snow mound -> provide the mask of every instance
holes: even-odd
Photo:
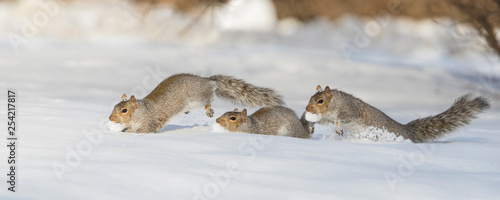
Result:
[[[405,139],[401,136],[397,136],[396,134],[385,129],[381,129],[377,127],[370,126],[370,127],[365,128],[360,131],[356,133],[352,133],[348,134],[345,140],[359,142],[370,142],[391,143],[402,143],[411,142],[411,140],[407,139]]]
[[[318,114],[315,114],[308,112],[307,111],[305,116],[307,121],[313,122],[317,122],[321,120],[322,118],[322,116]]]
[[[212,128],[212,132],[221,132],[226,133],[230,131],[227,130],[219,124],[217,123],[213,123]]]
[[[111,131],[116,132],[120,132],[124,130],[126,125],[122,123],[116,123],[112,121],[108,121],[106,124],[106,125],[109,129]]]

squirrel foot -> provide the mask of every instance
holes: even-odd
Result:
[[[205,108],[206,115],[211,118],[214,117],[214,110],[212,109],[210,104],[208,105],[206,105]]]
[[[342,131],[344,130],[336,130],[336,132],[339,136],[343,137],[344,132]]]
[[[340,125],[339,121],[335,121],[335,128],[334,126],[335,131],[338,135],[343,137],[344,132],[343,131],[343,130],[340,126]]]

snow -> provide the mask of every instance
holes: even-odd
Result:
[[[223,132],[221,133],[225,132],[229,133],[229,131],[225,128],[219,124],[217,123],[213,123],[212,126],[212,132],[218,132],[220,133]]]
[[[124,130],[126,126],[126,124],[122,123],[116,123],[112,121],[108,121],[106,124],[109,130],[113,132],[120,132]]]
[[[140,29],[132,24],[100,23],[109,7],[89,6],[81,9],[61,3],[60,11],[16,52],[7,37],[0,38],[0,87],[6,96],[8,87],[17,90],[18,154],[17,193],[10,193],[4,181],[0,194],[1,199],[497,199],[500,195],[500,151],[499,62],[495,55],[483,49],[469,48],[480,46],[482,41],[476,37],[445,38],[451,29],[428,21],[416,22],[395,18],[375,37],[348,58],[339,46],[342,42],[355,46],[356,27],[364,27],[367,21],[349,17],[333,24],[322,20],[303,25],[290,19],[279,23],[276,30],[234,31],[202,23],[183,38],[175,37],[188,21],[185,16],[173,16],[171,12],[153,11]],[[156,134],[138,134],[109,131],[108,117],[123,93],[143,98],[163,79],[175,73],[191,73],[203,76],[222,74],[235,76],[256,85],[273,88],[283,96],[287,106],[301,115],[317,85],[343,90],[369,103],[401,123],[436,114],[445,110],[462,94],[472,92],[490,99],[493,108],[481,114],[469,125],[433,142],[420,144],[408,142],[373,142],[346,135],[342,138],[335,133],[333,126],[315,125],[315,134],[308,140],[287,137],[228,132],[217,126],[214,119],[238,106],[216,99],[213,105],[216,117],[208,119],[202,107],[178,116]],[[39,11],[37,5],[24,0],[23,9],[9,9],[12,4],[0,3],[0,34],[19,33],[19,17]],[[0,168],[6,171],[9,151],[5,147],[0,149]],[[112,11],[130,18],[129,4]],[[449,45],[459,43],[465,46],[449,51]],[[7,97],[2,95],[0,102],[5,107]],[[0,129],[7,130],[6,123],[0,123]],[[0,118],[7,119],[5,111],[0,113]],[[259,108],[247,108],[251,114]],[[66,29],[70,23],[75,28]]]
[[[273,6],[271,1],[265,0],[255,0],[251,1],[245,0],[235,0],[229,2],[227,6],[224,7],[222,11],[219,11],[219,18],[217,21],[222,29],[226,30],[239,31],[268,31],[273,30],[277,23],[276,14]],[[254,11],[258,11],[259,13],[257,16]]]
[[[317,122],[321,120],[322,119],[322,115],[320,114],[314,114],[310,112],[306,112],[305,115],[306,120],[312,122]]]
[[[405,139],[401,136],[396,136],[396,134],[385,129],[381,129],[377,127],[370,126],[368,127],[363,127],[359,132],[355,133],[351,133],[347,132],[345,136],[345,141],[349,141],[370,142],[381,142],[388,143],[395,142],[393,143],[401,142],[405,142],[407,143],[412,141],[408,139]]]

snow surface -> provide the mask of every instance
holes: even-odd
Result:
[[[17,116],[19,139],[17,193],[8,192],[6,182],[1,188],[0,199],[385,199],[499,199],[500,186],[499,67],[497,58],[480,48],[481,41],[475,37],[446,37],[452,29],[429,21],[414,22],[396,18],[365,46],[349,57],[339,47],[342,42],[353,44],[357,27],[365,27],[366,21],[350,17],[332,24],[321,20],[305,25],[292,20],[281,21],[273,31],[231,31],[202,23],[181,39],[175,36],[189,20],[182,16],[175,16],[170,12],[153,11],[139,28],[135,25],[142,21],[127,12],[128,4],[112,9],[104,2],[102,7],[73,7],[61,3],[60,12],[16,53],[7,39],[0,39],[0,87],[4,91],[0,103],[5,106],[7,88],[17,90]],[[271,87],[282,94],[288,107],[301,114],[318,84],[351,93],[383,111],[396,120],[404,123],[444,111],[462,94],[470,92],[486,96],[491,100],[492,108],[478,117],[469,125],[432,143],[416,144],[410,142],[372,143],[346,135],[341,139],[331,126],[316,125],[315,134],[308,140],[278,136],[263,136],[241,133],[230,133],[214,126],[216,117],[239,106],[217,99],[212,106],[215,112],[215,118],[207,118],[202,107],[174,119],[157,134],[133,134],[108,131],[107,118],[123,93],[143,98],[163,79],[173,74],[184,72],[207,76],[219,73],[236,76],[256,85]],[[37,11],[37,5],[23,0],[24,6],[13,9],[9,3],[0,3],[0,34],[19,33],[19,18]],[[6,171],[8,153],[5,147],[0,149],[0,169]],[[105,18],[110,13],[129,14],[114,18]],[[126,23],[114,23],[117,18],[127,18]],[[0,123],[0,129],[7,130],[6,123]],[[0,112],[0,118],[6,119],[6,112]],[[250,114],[259,108],[249,108]]]

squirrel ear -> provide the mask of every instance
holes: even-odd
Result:
[[[129,101],[130,104],[135,110],[138,106],[136,99],[134,95],[132,95]]]
[[[240,115],[241,119],[242,122],[246,122],[247,115],[247,111],[245,108],[241,113]]]
[[[319,84],[316,89],[318,92],[321,92],[322,90],[321,86]]]
[[[234,112],[238,111],[238,108],[236,108],[232,111]]]
[[[123,100],[121,101],[126,101],[127,99],[127,95],[125,94],[123,94],[121,98]]]
[[[333,96],[331,91],[329,87],[330,86],[326,86],[325,90],[324,91],[324,92],[328,99],[332,99]]]

